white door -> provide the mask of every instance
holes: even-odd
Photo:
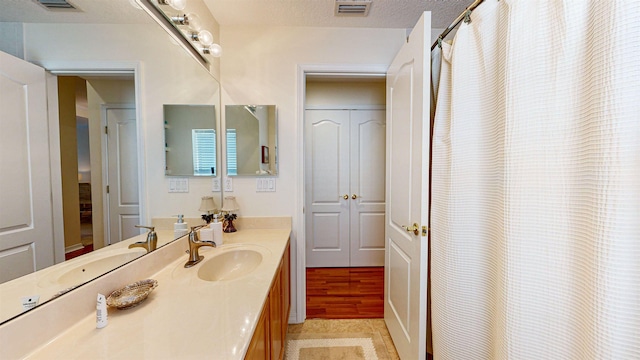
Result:
[[[308,110],[305,112],[306,202],[307,256],[306,261],[307,267],[335,267],[384,266],[385,152],[385,114],[383,110]]]
[[[395,346],[401,359],[426,359],[426,315],[428,243],[426,233],[422,233],[422,227],[427,225],[429,185],[429,145],[430,141],[429,114],[429,63],[425,43],[430,32],[430,13],[425,13],[417,23],[408,40],[396,56],[387,73],[387,204],[386,224],[385,299],[384,318]],[[410,231],[413,225],[417,223],[417,235]]]
[[[108,244],[112,244],[137,235],[141,232],[134,226],[140,223],[139,208],[137,144],[137,136],[135,107],[131,105],[119,106],[107,104],[103,106],[103,115],[106,119],[107,129],[106,133],[107,139],[107,183],[108,189],[107,198],[106,225]]]
[[[52,265],[54,260],[51,177],[50,172],[45,70],[39,67],[0,51],[0,283],[4,282]]]
[[[385,239],[384,235],[385,213],[385,175],[386,164],[385,159],[386,143],[385,110],[351,110],[350,115],[350,187],[350,205],[350,267],[379,266],[384,266]]]
[[[306,110],[305,115],[305,179],[306,256],[306,267],[349,267],[349,203],[350,199],[349,190],[349,159],[345,149],[349,149],[349,112],[338,110]]]

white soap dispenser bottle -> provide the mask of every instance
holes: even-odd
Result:
[[[175,215],[178,219],[176,223],[174,223],[174,239],[177,239],[183,236],[188,234],[188,224],[184,222],[184,215],[180,214],[179,215]]]
[[[222,223],[218,221],[218,214],[214,214],[214,218],[212,224],[211,222],[210,227],[213,231],[213,240],[216,245],[217,246],[221,246],[223,243],[223,236]]]

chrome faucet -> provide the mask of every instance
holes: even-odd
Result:
[[[129,245],[129,249],[135,248],[137,247],[141,247],[146,249],[148,253],[155,250],[157,246],[157,235],[155,231],[154,232],[155,227],[151,227],[139,225],[135,225],[135,227],[140,228],[145,228],[151,230],[147,234],[147,239],[143,242],[137,242]]]
[[[200,226],[191,227],[191,230],[188,235],[189,251],[189,260],[185,263],[184,267],[187,268],[191,267],[197,264],[205,258],[199,255],[198,249],[203,246],[207,246],[216,247],[215,243],[211,241],[199,241],[197,230],[208,225],[198,225]]]

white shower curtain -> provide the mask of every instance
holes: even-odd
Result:
[[[433,140],[431,236],[431,305],[434,359],[640,359],[640,0],[486,0],[471,14],[471,23],[461,25],[451,46],[444,42]]]

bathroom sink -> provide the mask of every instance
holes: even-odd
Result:
[[[230,280],[237,279],[251,273],[261,264],[263,257],[260,252],[250,249],[233,249],[221,253],[206,260],[201,264],[198,270],[198,277],[203,280],[208,281]]]
[[[146,253],[145,249],[127,249],[127,251],[105,254],[95,259],[72,266],[66,266],[44,278],[39,283],[40,286],[55,285],[61,285],[67,287],[79,285],[95,278]]]

